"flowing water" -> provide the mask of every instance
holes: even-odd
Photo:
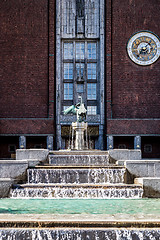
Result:
[[[84,230],[86,229],[76,230],[78,229],[73,230],[69,229],[70,230],[64,229],[55,230],[53,229],[35,229],[37,230],[29,229],[24,229],[26,230],[18,229],[8,229],[4,230],[0,229],[0,239],[3,240],[18,240],[22,239],[43,240],[159,240],[160,238],[160,230],[154,229],[143,229],[139,230],[133,229],[127,230],[129,229],[121,229],[117,230],[104,229],[100,230],[92,229]]]
[[[120,169],[109,169],[102,168],[98,169],[29,169],[28,172],[28,183],[38,184],[39,183],[47,183],[45,184],[52,183],[74,183],[78,184],[85,183],[124,183],[124,178],[125,170],[124,168]]]

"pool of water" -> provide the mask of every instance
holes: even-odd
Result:
[[[64,199],[53,200],[49,199],[0,199],[0,214],[122,214],[149,214],[160,215],[160,199],[116,199],[98,200],[70,199],[72,200]]]

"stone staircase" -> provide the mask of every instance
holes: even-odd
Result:
[[[55,199],[60,198],[77,198],[90,199],[88,198],[97,199],[122,198],[141,198],[143,194],[143,190],[141,184],[127,184],[125,174],[126,176],[126,168],[123,166],[119,166],[115,164],[110,164],[108,152],[102,151],[57,151],[49,153],[49,161],[44,165],[37,166],[33,168],[29,168],[27,171],[27,176],[28,180],[26,184],[16,185],[10,192],[10,198],[51,198]]]

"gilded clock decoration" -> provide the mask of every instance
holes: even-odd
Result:
[[[154,34],[150,32],[144,31],[140,32],[139,32],[132,36],[128,42],[127,47],[128,54],[131,60],[137,64],[142,65],[149,65],[155,62],[159,58],[160,54],[160,42],[158,37]]]

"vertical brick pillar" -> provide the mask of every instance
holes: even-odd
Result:
[[[49,118],[53,118],[54,116],[54,95],[55,77],[55,11],[56,7],[55,0],[49,0],[49,80],[48,84],[49,84],[48,88],[49,94],[49,103],[48,116]]]
[[[106,0],[106,59],[105,57],[106,61],[106,118],[112,118],[112,1],[110,0]]]
[[[47,136],[47,149],[49,150],[53,150],[53,136]]]
[[[107,136],[107,150],[113,149],[114,147],[114,145],[113,136]]]
[[[134,149],[141,149],[141,136],[135,136],[134,139]]]
[[[26,137],[24,136],[20,136],[19,139],[19,149],[26,149]]]

